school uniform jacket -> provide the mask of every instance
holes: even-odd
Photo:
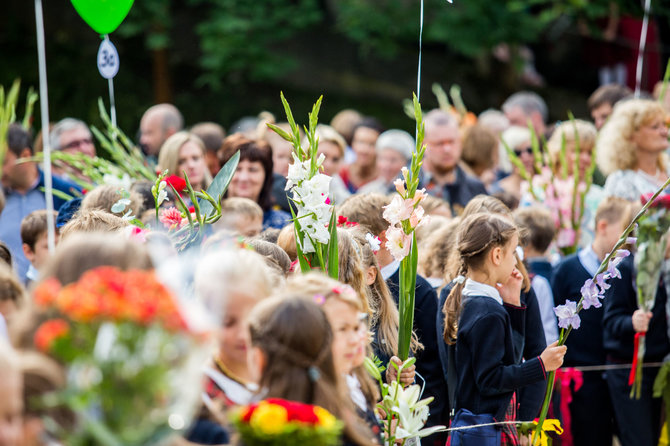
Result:
[[[456,400],[456,409],[465,408],[476,414],[492,414],[496,420],[502,420],[514,392],[525,385],[542,381],[546,379],[545,369],[539,357],[528,358],[525,362],[517,364],[513,333],[513,327],[521,327],[525,322],[526,308],[501,304],[491,297],[485,296],[463,296],[463,308],[459,321],[455,357],[458,388]]]

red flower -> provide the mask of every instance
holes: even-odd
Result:
[[[249,423],[252,416],[257,406],[257,404],[252,404],[242,409],[241,418],[242,422]]]
[[[668,209],[670,208],[670,194],[660,194],[649,207],[656,207],[656,208],[660,207]],[[647,194],[643,194],[640,198],[642,205],[645,205],[654,194],[652,192]]]
[[[175,228],[181,228],[182,224],[183,217],[181,212],[174,206],[163,210],[162,209],[159,219],[162,224],[168,229]]]
[[[36,347],[43,352],[48,353],[52,346],[54,341],[65,336],[69,333],[70,328],[67,322],[62,319],[54,319],[45,322],[38,328],[34,336],[34,342]]]
[[[186,183],[184,179],[175,175],[170,175],[165,178],[166,183],[172,186],[177,192],[181,194],[186,187]]]
[[[298,402],[279,399],[267,399],[266,402],[284,407],[287,411],[288,421],[296,421],[309,424],[316,424],[320,421],[314,411],[314,406]]]
[[[34,298],[36,304],[42,306],[48,306],[54,303],[61,289],[61,286],[57,279],[51,278],[41,283],[35,290],[33,294]]]

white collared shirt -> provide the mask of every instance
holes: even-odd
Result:
[[[503,301],[497,289],[489,285],[478,282],[468,278],[465,283],[464,287],[462,291],[462,295],[471,296],[485,296],[490,297],[497,301],[501,305],[503,305]]]
[[[387,265],[381,268],[381,273],[384,280],[388,280],[399,268],[400,264],[400,261],[396,260],[394,260],[394,261]]]

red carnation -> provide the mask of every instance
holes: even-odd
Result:
[[[36,347],[41,351],[47,353],[57,339],[66,336],[69,332],[70,328],[68,323],[62,319],[54,319],[45,322],[38,328],[34,336],[34,342]]]
[[[186,183],[184,179],[175,175],[170,175],[165,178],[166,183],[172,186],[177,192],[181,194],[186,187]]]
[[[670,208],[670,194],[662,194],[658,196],[650,206],[651,207],[662,207],[667,209]],[[645,205],[651,198],[655,194],[651,193],[643,194],[640,198],[642,205]]]

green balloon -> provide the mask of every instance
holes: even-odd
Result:
[[[116,30],[125,18],[132,7],[134,0],[71,0],[75,9],[85,22],[94,30],[100,34],[108,34]]]

